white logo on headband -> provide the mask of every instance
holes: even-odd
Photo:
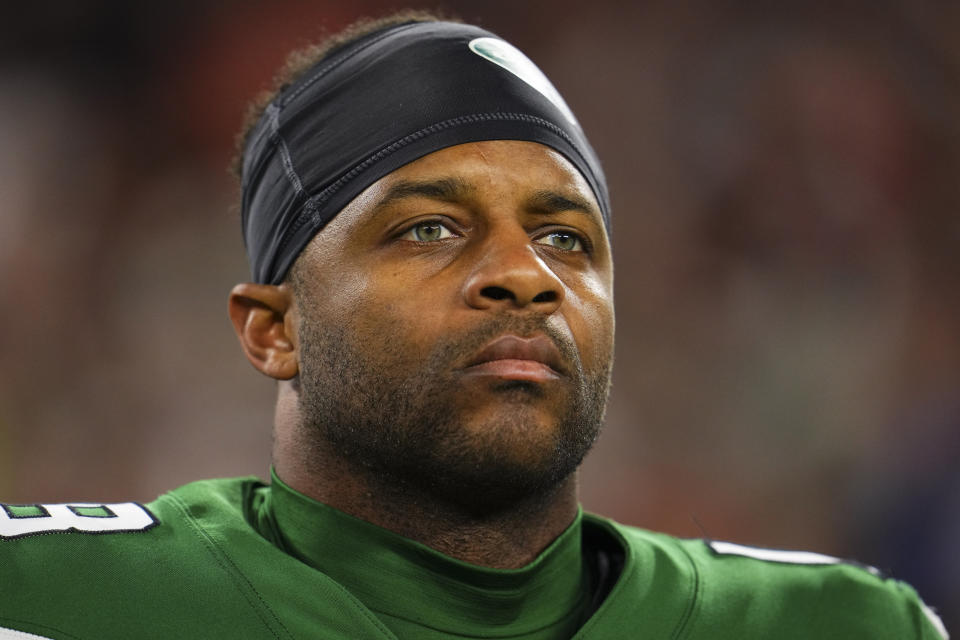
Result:
[[[481,37],[473,40],[468,44],[471,51],[505,69],[524,81],[542,94],[556,106],[572,124],[578,125],[577,121],[572,112],[558,92],[539,68],[521,51],[507,42],[496,38],[486,37]]]

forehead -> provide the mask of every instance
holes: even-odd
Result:
[[[598,225],[603,226],[600,208],[596,197],[583,175],[561,154],[548,147],[535,142],[508,140],[495,140],[460,144],[433,152],[390,173],[369,186],[348,204],[327,227],[335,227],[373,210],[396,186],[408,183],[453,180],[462,187],[461,192],[482,200],[510,198],[527,198],[532,194],[548,191],[574,198],[584,204],[596,218]]]

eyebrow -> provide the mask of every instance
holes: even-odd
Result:
[[[424,197],[454,203],[468,200],[477,193],[475,186],[460,177],[446,177],[433,180],[418,181],[414,180],[402,180],[391,186],[373,207],[372,212],[376,217],[390,206],[405,199],[419,197]],[[562,193],[547,189],[537,191],[526,200],[525,208],[532,213],[547,215],[570,211],[584,214],[596,222],[600,215],[596,206],[586,199],[571,193]]]
[[[564,194],[549,190],[539,190],[526,201],[527,208],[533,212],[541,214],[553,214],[568,211],[583,213],[591,217],[599,216],[601,212],[586,199],[574,194]]]

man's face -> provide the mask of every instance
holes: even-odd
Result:
[[[611,254],[599,207],[586,181],[566,159],[543,145],[517,141],[489,141],[459,145],[433,153],[378,180],[349,204],[304,250],[293,271],[303,440],[338,456],[359,471],[399,487],[408,486],[480,510],[548,492],[576,469],[600,429],[608,390],[614,331]]]

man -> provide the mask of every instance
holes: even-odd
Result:
[[[252,478],[191,483],[144,506],[136,504],[5,505],[0,511],[0,638],[677,638],[946,638],[940,622],[908,586],[818,554],[764,550],[717,542],[682,541],[582,514],[577,502],[576,469],[598,434],[607,397],[614,333],[609,203],[603,173],[572,112],[537,68],[511,45],[476,27],[403,15],[352,29],[327,49],[309,54],[256,115],[244,139],[241,163],[243,230],[255,282],[235,286],[228,307],[243,349],[255,368],[279,381],[271,485]]]

